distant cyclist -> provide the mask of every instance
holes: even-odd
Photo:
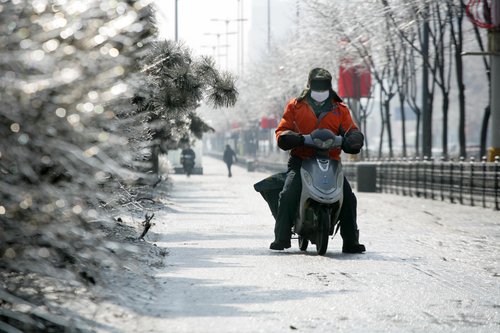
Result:
[[[189,147],[182,149],[180,160],[181,165],[182,164],[184,171],[188,177],[191,175],[195,164],[195,152]]]

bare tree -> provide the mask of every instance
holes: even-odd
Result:
[[[488,99],[486,107],[485,106],[481,124],[480,143],[480,156],[486,156],[486,147],[487,141],[488,125],[491,112],[490,106],[491,94],[491,78],[490,65],[487,57],[486,56],[486,51],[483,40],[478,27],[475,25],[473,25],[474,32],[480,51],[483,55],[481,57],[484,65],[486,78],[488,83]]]
[[[442,111],[443,119],[441,124],[442,128],[442,154],[444,157],[448,157],[448,119],[451,69],[451,54],[450,49],[446,44],[447,39],[446,36],[448,23],[450,19],[450,15],[449,11],[443,11],[439,2],[435,2],[429,6],[431,6],[430,14],[432,18],[432,29],[430,29],[431,38],[434,49],[434,58],[432,64],[431,70],[433,81],[433,86],[436,85],[439,87],[442,99]]]
[[[408,100],[407,98],[408,105],[414,113],[416,118],[415,129],[415,140],[414,144],[415,150],[415,155],[418,156],[420,155],[420,132],[421,117],[422,111],[417,100],[419,87],[417,77],[417,67],[415,54],[416,50],[412,48],[410,50],[410,55],[408,59],[410,74],[408,82]]]
[[[455,7],[453,7],[452,1],[448,2],[450,14],[454,20],[450,24],[452,44],[454,48],[455,62],[455,66],[459,97],[459,126],[458,130],[459,138],[459,155],[465,157],[466,157],[466,148],[465,125],[465,90],[464,73],[462,56],[463,46],[463,21],[465,10],[465,6],[462,0],[459,0],[459,4]]]
[[[305,77],[308,67],[329,66],[336,68],[346,56],[354,59],[353,64],[366,64],[370,69],[374,82],[374,91],[381,91],[382,125],[380,141],[388,146],[389,153],[392,157],[391,102],[396,95],[402,113],[401,130],[401,148],[403,156],[407,154],[407,120],[403,110],[411,109],[415,115],[415,141],[412,145],[416,154],[432,155],[433,143],[433,134],[436,130],[441,132],[441,147],[444,155],[449,155],[449,140],[456,132],[450,132],[448,119],[455,118],[456,113],[450,113],[450,93],[459,91],[459,107],[458,118],[460,122],[458,133],[462,145],[465,150],[465,86],[458,56],[463,48],[463,32],[460,28],[464,11],[453,1],[440,2],[428,0],[387,0],[360,2],[335,2],[323,0],[315,0],[306,2],[301,9],[301,34],[294,34],[294,39],[277,43],[262,63],[255,66],[264,70],[252,70],[254,85],[258,92],[247,96],[266,96],[266,91],[276,97],[284,95],[278,86],[292,86],[296,77]],[[433,107],[438,102],[435,98],[440,98],[442,121],[433,125]],[[286,67],[287,76],[292,80],[283,85],[283,77],[273,74],[273,68]],[[277,107],[259,100],[264,107],[258,110],[265,113]],[[346,54],[342,49],[341,41],[348,41],[349,49]],[[348,11],[349,15],[337,15]]]

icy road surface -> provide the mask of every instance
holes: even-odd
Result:
[[[154,278],[157,284],[150,304],[140,314],[132,314],[121,322],[119,330],[129,332],[361,332],[500,332],[500,213],[493,210],[394,195],[357,193],[361,242],[367,246],[367,253],[354,255],[342,254],[340,234],[331,240],[327,254],[319,257],[312,245],[305,254],[298,249],[297,240],[293,240],[291,249],[276,252],[268,249],[273,237],[274,222],[266,203],[253,188],[253,184],[268,175],[234,167],[233,178],[228,178],[222,161],[204,157],[204,176],[171,175],[172,186],[166,201],[169,211],[157,212],[154,242],[169,251],[164,267],[157,269]]]

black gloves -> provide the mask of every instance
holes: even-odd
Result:
[[[296,147],[300,146],[304,144],[304,139],[303,135],[289,130],[288,131],[284,131],[278,138],[278,145],[281,149],[285,150],[289,150]]]
[[[344,135],[342,146],[342,150],[346,153],[351,154],[358,154],[363,146],[364,142],[364,136],[359,130],[355,129],[351,129],[348,133]],[[288,130],[283,132],[278,139],[278,146],[284,150],[288,150],[304,145],[304,135]]]
[[[342,149],[345,153],[352,154],[358,154],[363,146],[364,142],[364,136],[360,131],[356,129],[351,129],[346,135],[345,133],[344,139],[342,145]]]

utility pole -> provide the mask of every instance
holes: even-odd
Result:
[[[296,0],[296,15],[297,25],[296,23],[297,29],[297,37],[301,36],[300,35],[300,27],[301,29],[300,20],[300,0]]]
[[[244,0],[237,0],[237,16],[236,14],[237,19],[234,21],[237,21],[237,34],[238,32],[237,41],[238,45],[237,50],[237,72],[240,76],[243,70],[244,56],[244,21],[248,21],[244,17]]]
[[[226,45],[230,46],[229,45],[228,36],[233,34],[237,34],[237,32],[229,32],[229,23],[233,21],[238,21],[241,19],[211,19],[211,21],[225,22],[225,27],[226,33],[225,31],[226,39]],[[226,70],[228,70],[228,59],[229,57],[227,55],[226,60]]]
[[[488,34],[488,46],[490,54],[491,74],[491,89],[492,93],[491,100],[491,116],[492,124],[491,122],[492,137],[491,146],[488,150],[488,160],[494,162],[495,156],[500,156],[500,75],[500,0],[493,0],[491,4],[491,11],[493,28],[489,29]]]
[[[268,52],[270,52],[271,42],[271,9],[270,0],[267,0],[267,24],[267,44]]]
[[[178,0],[175,0],[175,40],[177,43],[178,39]]]
[[[205,33],[205,35],[212,35],[217,37],[216,50],[217,48],[217,62],[220,67],[221,63],[221,57],[224,55],[222,55],[220,50],[222,47],[229,48],[229,45],[227,44],[220,44],[220,38],[223,33]],[[229,52],[226,52],[225,56],[227,57],[227,53]]]
[[[240,75],[243,71],[244,65],[244,21],[247,21],[247,19],[244,19],[244,0],[238,0],[238,3],[240,7],[239,11],[238,22],[240,26],[240,40],[239,38],[240,46],[240,53],[239,64],[240,68],[239,71]]]
[[[221,58],[220,51],[220,46],[221,48],[220,39],[221,33],[205,33],[205,35],[211,35],[216,36],[217,40],[216,46],[217,52],[217,60],[219,66],[220,64],[220,56]]]
[[[240,50],[241,44],[240,39],[242,34],[241,23],[240,21],[237,21],[237,72],[239,76],[240,74]],[[240,17],[241,0],[237,0],[237,7],[236,16],[237,20],[239,20],[243,17]]]
[[[202,48],[208,48],[212,49],[212,55],[214,59],[215,59],[217,55],[216,51],[217,49],[217,45],[201,45]]]

